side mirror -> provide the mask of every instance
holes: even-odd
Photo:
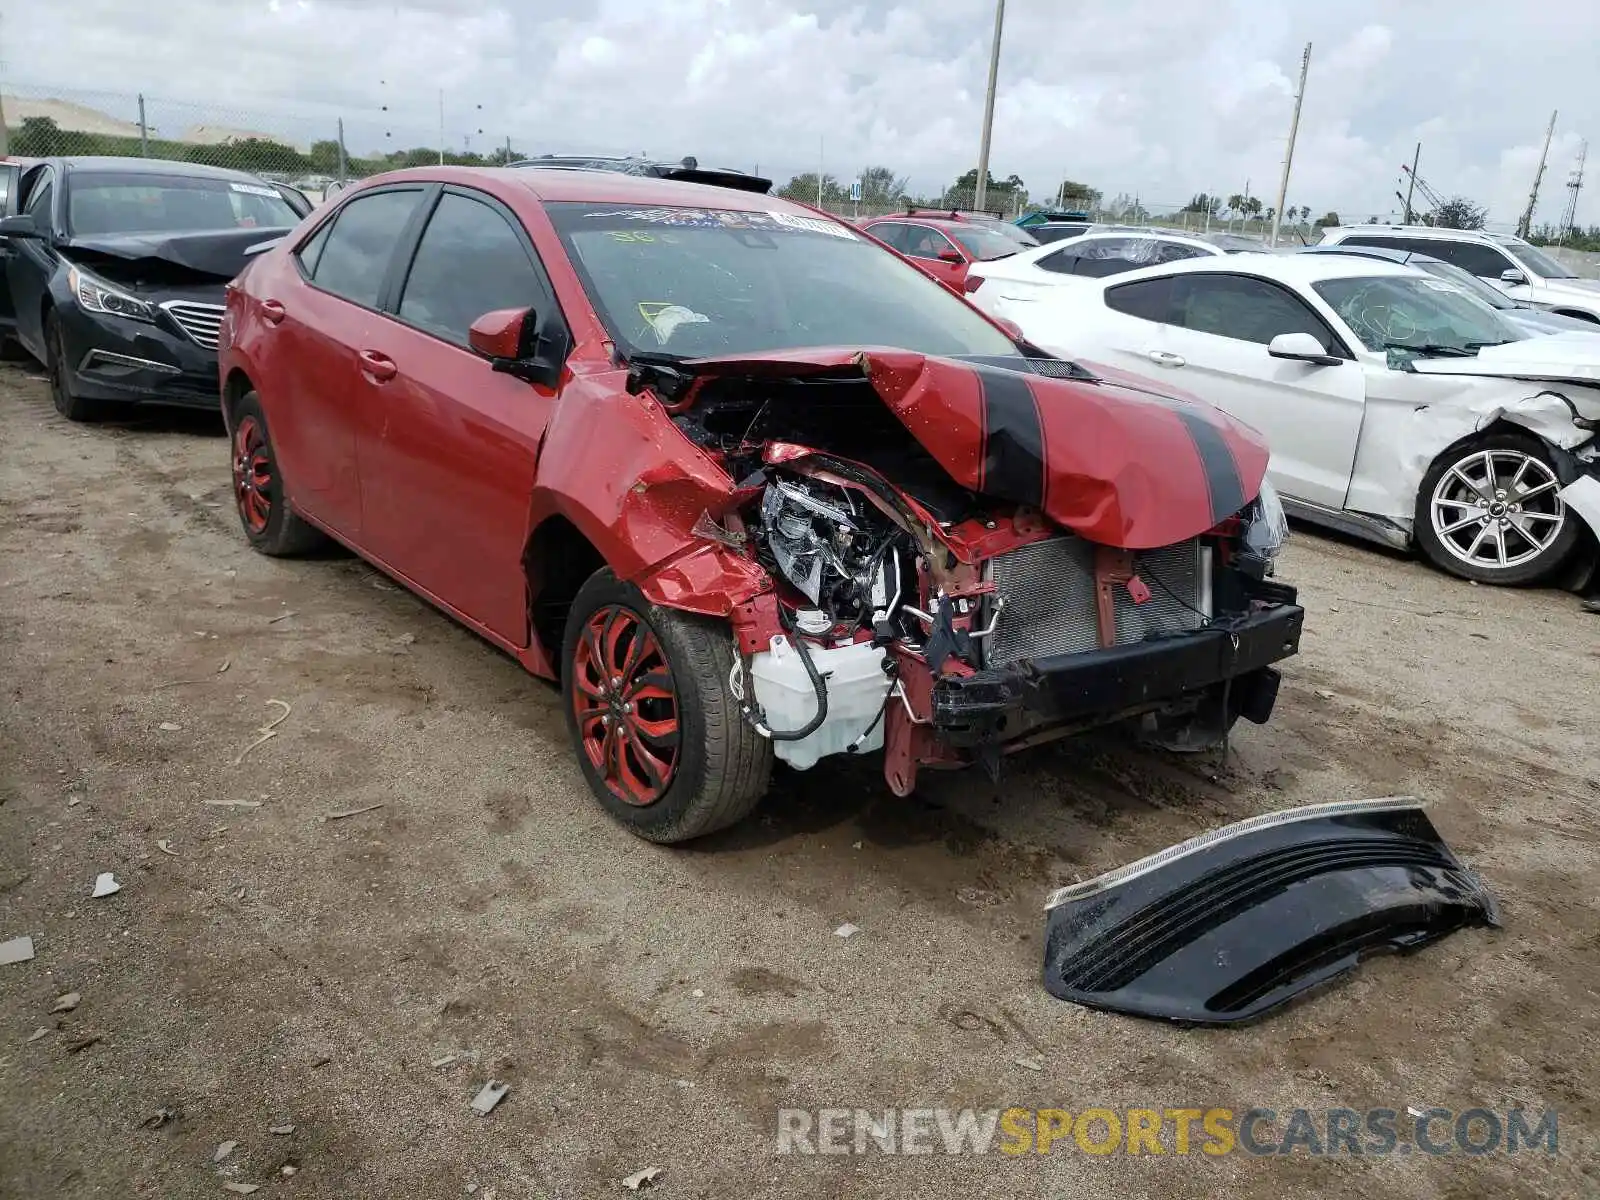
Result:
[[[548,336],[541,331],[537,309],[497,309],[480,316],[469,328],[469,346],[489,360],[493,370],[509,374],[528,382],[553,388],[557,385],[566,355],[564,337],[553,333]]]
[[[1510,285],[1525,285],[1528,281],[1524,272],[1515,268],[1509,268],[1500,273],[1500,282]]]
[[[1002,317],[991,317],[994,323],[998,326],[1014,341],[1025,341],[1025,334],[1020,325],[1010,319]]]
[[[957,251],[953,249],[946,249],[939,252],[937,256],[939,261],[954,264],[960,264],[965,261],[961,254]]]
[[[1344,360],[1328,353],[1313,335],[1305,332],[1284,333],[1273,337],[1268,346],[1268,354],[1273,358],[1307,363],[1312,365],[1325,366],[1339,365]]]
[[[0,237],[42,239],[43,235],[36,225],[35,219],[30,213],[0,218]]]

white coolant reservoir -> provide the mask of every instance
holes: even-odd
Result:
[[[871,733],[857,749],[863,753],[883,747],[883,721],[878,718],[889,692],[890,680],[883,670],[885,652],[868,642],[827,649],[810,642],[806,643],[818,673],[823,676],[827,697],[827,717],[816,731],[797,741],[773,740],[775,755],[796,769],[808,769],[822,757],[843,751],[875,724]],[[773,731],[799,730],[812,720],[817,710],[815,690],[797,649],[786,636],[772,636],[769,650],[752,655],[750,672],[757,701],[764,712],[766,726]]]

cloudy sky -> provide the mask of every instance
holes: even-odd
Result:
[[[5,91],[105,100],[125,117],[130,93],[145,92],[156,124],[216,123],[277,132],[304,142],[343,115],[351,151],[437,142],[441,88],[449,143],[514,143],[519,151],[645,152],[759,170],[780,180],[817,166],[846,179],[866,164],[884,163],[931,192],[976,163],[995,0],[81,0],[0,0],[0,53]],[[1600,3],[1507,6],[1498,0],[1374,0],[1180,3],[1169,0],[1009,0],[990,168],[997,176],[1020,175],[1036,195],[1053,192],[1063,175],[1155,205],[1178,205],[1198,190],[1275,197],[1302,45],[1315,44],[1288,201],[1352,218],[1393,211],[1400,163],[1423,141],[1421,176],[1445,194],[1464,193],[1489,206],[1492,224],[1513,222],[1524,204],[1551,109],[1560,109],[1539,218],[1558,219],[1580,140],[1600,133]],[[1579,220],[1600,223],[1600,142]]]

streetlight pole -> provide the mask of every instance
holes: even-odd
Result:
[[[981,211],[985,203],[992,127],[1003,26],[1005,0],[996,0],[996,11],[982,132],[973,209]]]

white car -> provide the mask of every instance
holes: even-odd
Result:
[[[1533,245],[1517,237],[1500,234],[1420,226],[1361,225],[1326,229],[1319,244],[1383,247],[1417,252],[1447,261],[1490,283],[1514,300],[1530,303],[1555,313],[1600,323],[1600,280],[1582,278]]]
[[[1456,287],[1403,266],[1338,254],[1243,254],[1173,263],[1059,289],[1007,313],[1032,343],[1056,356],[1153,374],[1251,424],[1266,436],[1271,449],[1269,476],[1293,516],[1402,548],[1415,544],[1432,562],[1464,578],[1498,584],[1524,584],[1552,577],[1592,546],[1581,526],[1600,532],[1600,335],[1578,332],[1525,338],[1492,309]]]
[[[1090,278],[1103,278],[1147,266],[1193,258],[1227,254],[1225,247],[1199,238],[1176,234],[1157,233],[1141,229],[1093,232],[1065,241],[1048,243],[1008,256],[970,264],[963,285],[974,303],[994,316],[1011,317],[1008,307],[1011,303],[1028,303],[1042,291]]]

